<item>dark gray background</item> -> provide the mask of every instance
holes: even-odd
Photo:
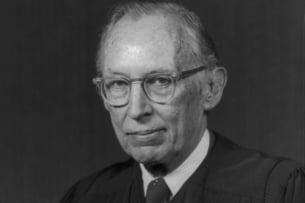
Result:
[[[69,186],[74,183],[77,179],[125,157],[116,140],[108,117],[90,79],[94,76],[94,65],[98,34],[113,1],[109,0],[54,0],[50,1],[34,0],[1,2],[1,84],[0,173],[0,202],[7,203],[46,203],[57,202]],[[201,15],[218,48],[220,55],[229,73],[228,85],[221,103],[210,116],[210,126],[230,138],[243,145],[277,155],[289,157],[304,163],[305,84],[304,57],[304,1],[300,0],[280,1],[276,0],[203,0],[199,2],[188,1],[187,5]]]

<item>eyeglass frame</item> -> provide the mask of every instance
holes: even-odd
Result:
[[[172,95],[168,100],[170,101],[172,98],[174,94],[176,86],[176,82],[180,80],[184,79],[193,75],[197,73],[206,69],[207,69],[207,66],[203,65],[196,68],[189,70],[178,72],[177,75],[170,75],[173,81],[174,89]],[[107,102],[111,105],[117,107],[121,107],[126,105],[129,103],[129,99],[126,100],[126,103],[119,105],[112,104],[111,101],[109,101],[105,95],[104,88],[102,87],[103,83],[104,78],[99,76],[96,77],[92,79],[93,84],[97,87],[98,91],[106,102]],[[128,80],[129,87],[131,90],[131,84],[138,81],[141,82],[141,87],[145,94],[148,99],[153,102],[160,104],[164,104],[168,102],[158,102],[153,100],[149,95],[146,90],[144,86],[144,81],[149,77],[144,77],[142,78],[135,78],[131,79],[125,78],[127,82]],[[131,94],[127,95],[130,96],[130,95]]]

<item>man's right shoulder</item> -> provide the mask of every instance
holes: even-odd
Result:
[[[130,183],[132,178],[134,175],[137,165],[135,161],[131,159],[129,160],[111,165],[103,169],[93,173],[86,177],[81,179],[74,184],[66,193],[62,199],[61,203],[71,202],[76,199],[80,198],[86,194],[91,193],[100,193],[100,191],[105,191],[107,192],[112,190],[118,190],[118,187],[125,187],[126,184]]]

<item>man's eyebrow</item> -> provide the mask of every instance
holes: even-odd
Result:
[[[129,77],[129,75],[122,72],[114,71],[110,71],[109,74],[119,76]]]
[[[144,77],[148,75],[155,74],[166,74],[174,72],[171,70],[169,70],[165,68],[160,67],[162,68],[155,69],[143,74],[142,78],[143,77]],[[114,71],[109,71],[109,74],[119,76],[123,76],[129,78],[130,76],[130,74],[122,73],[124,72]]]
[[[174,72],[174,71],[166,69],[167,68],[161,68],[163,67],[156,69],[155,69],[145,74],[145,75],[158,74],[165,74]]]

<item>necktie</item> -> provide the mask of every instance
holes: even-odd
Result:
[[[146,203],[168,203],[171,195],[171,193],[166,183],[163,178],[157,178],[149,183],[147,191],[146,199]]]

